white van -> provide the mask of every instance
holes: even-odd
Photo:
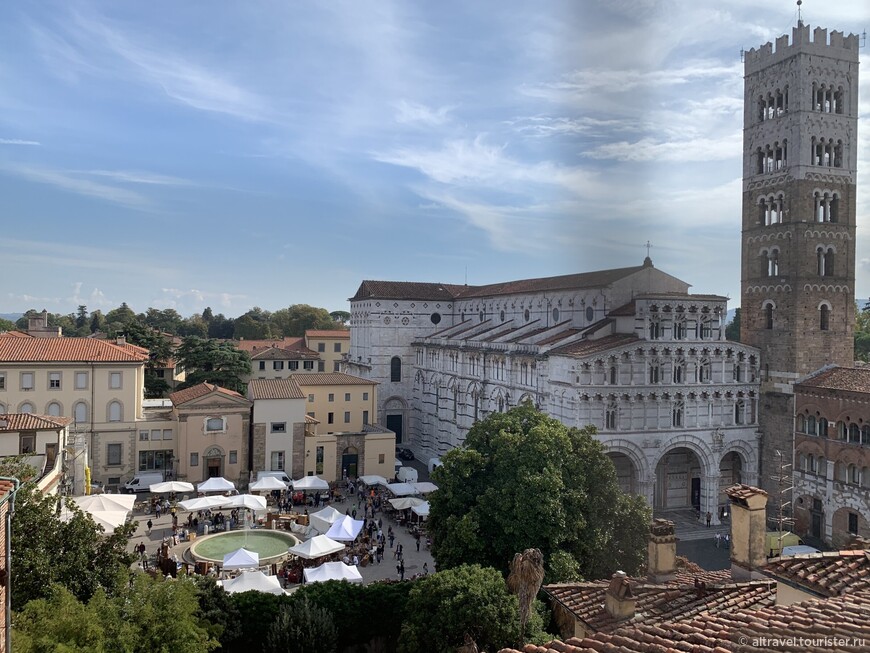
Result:
[[[418,473],[416,469],[412,467],[408,466],[402,466],[397,472],[396,476],[399,482],[418,482]]]
[[[131,493],[146,492],[150,491],[150,486],[164,481],[164,477],[162,472],[141,472],[136,474],[129,481],[122,486],[121,491],[125,493]]]
[[[434,458],[430,458],[428,462],[428,470],[430,474],[437,467],[442,465],[441,459],[436,457]]]
[[[257,479],[258,481],[266,477],[272,477],[276,478],[285,484],[289,488],[292,482],[288,475],[283,471],[257,471]]]

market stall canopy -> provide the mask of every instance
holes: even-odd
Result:
[[[192,492],[194,488],[193,484],[179,481],[166,481],[163,482],[152,484],[149,488],[152,493],[188,492]]]
[[[386,485],[389,483],[385,477],[378,475],[364,475],[359,477],[359,480],[367,486],[382,485]]]
[[[91,517],[96,524],[102,527],[106,533],[113,534],[116,528],[126,523],[128,516],[131,512],[124,510],[95,510],[91,511],[83,510],[83,512]],[[65,508],[61,510],[60,519],[65,522],[70,520],[76,515],[74,511]]]
[[[254,491],[263,491],[284,490],[288,489],[284,482],[273,476],[266,476],[249,486],[249,490]]]
[[[235,578],[222,581],[218,581],[226,592],[231,593],[238,593],[250,591],[255,591],[279,595],[285,593],[281,587],[280,582],[276,576],[268,576],[262,572],[257,570],[248,570],[243,572]]]
[[[435,491],[439,488],[436,484],[426,481],[421,482],[415,482],[409,483],[415,490],[417,494],[425,495]]]
[[[292,483],[294,490],[303,491],[323,491],[329,489],[329,483],[317,476],[305,476],[298,480],[294,480]]]
[[[391,492],[395,496],[409,496],[414,494],[417,492],[410,483],[392,483],[385,486],[387,490]]]
[[[222,506],[226,500],[226,497],[220,496],[211,496],[209,497],[199,497],[179,502],[178,506],[187,511],[193,511],[206,510]]]
[[[222,477],[212,477],[196,486],[199,492],[214,492],[219,491],[224,492],[234,490],[235,486],[232,482]]]
[[[309,515],[309,522],[318,532],[325,533],[329,530],[332,524],[345,516],[345,515],[331,506]]]
[[[247,508],[253,510],[267,510],[267,505],[266,498],[258,495],[245,494],[241,494],[230,497],[225,497],[223,502],[219,507],[226,508]]]
[[[98,495],[93,495],[74,497],[73,500],[83,511],[91,513],[95,511],[123,511],[128,512],[132,510],[136,500],[136,496],[131,494],[100,494]]]
[[[390,499],[389,502],[396,510],[403,510],[417,506],[423,503],[425,503],[424,500],[416,497],[401,497]]]
[[[328,555],[344,550],[345,545],[330,538],[325,535],[318,535],[306,541],[288,549],[289,553],[293,554],[306,559],[314,559]]]
[[[222,567],[224,570],[243,569],[256,569],[259,565],[259,553],[242,548],[225,555],[223,561]]]
[[[412,512],[413,512],[419,516],[424,517],[428,517],[429,513],[429,502],[423,502],[418,505],[411,508]]]
[[[339,542],[352,541],[356,539],[363,527],[364,523],[362,520],[355,520],[349,516],[344,516],[339,520],[332,524],[326,535],[330,538]]]
[[[304,569],[304,576],[307,583],[325,582],[331,580],[345,580],[352,583],[362,583],[362,577],[357,567],[352,565],[347,565],[342,562],[329,562],[314,568]]]

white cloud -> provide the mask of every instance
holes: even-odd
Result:
[[[30,140],[0,138],[0,145],[8,145],[31,146],[40,146],[41,142]]]
[[[162,296],[152,300],[149,305],[158,308],[173,308],[180,311],[199,311],[215,302],[221,309],[239,309],[243,300],[247,299],[247,295],[224,292],[202,291],[195,289],[161,288]]]
[[[650,137],[633,142],[623,141],[601,145],[583,154],[594,159],[614,159],[619,161],[642,162],[664,161],[697,162],[732,159],[740,156],[742,149],[742,140],[740,132],[733,134],[728,134],[716,139],[701,138],[673,141],[656,141]]]
[[[188,186],[193,185],[193,181],[171,176],[145,172],[116,170],[118,171],[104,170],[88,170],[86,171],[78,171],[82,174],[108,178],[123,183],[151,185],[180,186]]]
[[[149,204],[148,200],[143,196],[132,191],[72,176],[68,173],[50,169],[17,165],[0,164],[0,172],[22,178],[33,182],[46,184],[77,194],[123,205],[128,207],[141,209]]]
[[[408,101],[402,99],[397,104],[397,108],[396,121],[404,124],[420,124],[424,126],[439,126],[445,124],[449,118],[449,113],[456,107],[448,106],[444,106],[434,109],[422,104]]]

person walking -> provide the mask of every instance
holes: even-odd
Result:
[[[419,552],[420,550],[420,537],[418,533],[415,539],[416,539],[416,551]]]
[[[150,536],[153,527],[153,523],[151,519],[149,517],[149,519],[146,523],[147,530],[147,534]]]
[[[400,561],[400,572],[399,570],[400,581],[404,581],[405,568],[404,561]]]
[[[706,511],[706,524],[707,528],[711,528],[711,523],[712,515],[710,511]]]
[[[425,575],[429,575],[428,562],[424,562],[423,567],[423,574]]]
[[[393,547],[395,536],[391,529],[388,533],[389,546],[392,550]]]

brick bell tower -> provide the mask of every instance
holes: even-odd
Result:
[[[856,192],[859,37],[817,27],[812,31],[799,20],[790,39],[787,34],[745,54],[741,307],[741,341],[761,349],[762,381],[759,414],[761,438],[760,485],[774,496],[779,492],[769,477],[778,473],[777,448],[791,461],[793,448],[793,382],[827,364],[852,365],[854,361]]]

